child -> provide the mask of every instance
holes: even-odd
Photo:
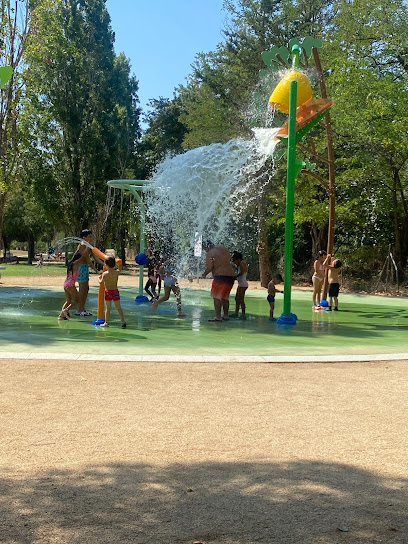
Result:
[[[119,274],[120,274],[121,268],[115,269],[115,257],[108,257],[105,261],[105,265],[109,268],[99,276],[99,283],[104,283],[105,287],[105,300],[106,304],[105,317],[105,323],[100,326],[108,328],[111,309],[111,304],[113,300],[119,315],[122,323],[121,328],[126,328],[123,311],[120,302],[120,295],[117,287]]]
[[[89,266],[96,272],[96,268],[90,258],[91,252],[90,247],[85,242],[92,245],[92,231],[88,229],[81,230],[82,241],[78,245],[75,253],[79,253],[87,259],[81,264],[79,271],[78,280],[79,288],[78,307],[75,315],[85,317],[93,315],[85,309],[85,306],[89,290]],[[95,256],[92,257],[100,264],[103,265],[103,262]]]
[[[282,291],[280,291],[276,290],[275,286],[283,282],[283,278],[282,278],[281,274],[276,274],[270,282],[269,281],[268,288],[268,292],[267,301],[269,302],[270,308],[270,321],[274,321],[275,320],[273,315],[274,311],[275,294]]]
[[[148,281],[146,282],[145,289],[146,293],[150,296],[150,303],[154,300],[159,298],[161,287],[161,278],[158,269],[160,265],[160,252],[156,250],[154,252],[152,248],[149,248],[147,257]],[[158,295],[156,289],[156,285],[158,288]]]
[[[73,303],[78,303],[79,294],[76,288],[75,284],[77,280],[79,273],[79,266],[86,262],[87,258],[79,253],[75,253],[72,259],[68,264],[67,269],[67,275],[64,284],[64,288],[66,300],[62,307],[61,311],[58,317],[58,320],[66,320],[70,317],[69,310]]]
[[[246,318],[246,307],[244,299],[245,297],[245,293],[248,287],[247,274],[248,270],[248,266],[241,253],[235,251],[232,257],[232,261],[237,268],[237,274],[236,276],[238,284],[235,299],[236,304],[235,308],[235,312],[233,315],[234,318],[238,318],[239,314],[239,310],[241,307],[242,315],[242,319],[245,320]]]
[[[313,309],[317,310],[321,309],[320,302],[321,292],[325,275],[326,266],[324,265],[327,253],[325,251],[319,251],[318,256],[314,263],[314,273],[312,277],[313,289]]]
[[[36,268],[42,268],[43,264],[43,256],[41,252],[39,255],[38,261],[36,265]]]
[[[177,311],[177,317],[184,317],[185,315],[181,309],[181,295],[180,288],[178,284],[178,280],[174,273],[173,269],[168,265],[166,266],[162,265],[159,271],[160,275],[164,275],[163,281],[164,289],[164,296],[152,302],[152,309],[156,310],[159,304],[168,300],[170,296],[172,290],[176,297]]]
[[[340,269],[343,263],[329,254],[324,262],[325,266],[329,269],[328,274],[329,292],[328,290],[329,298],[329,304],[328,311],[332,311],[332,307],[333,297],[335,302],[334,311],[338,311],[338,297],[340,286],[339,277]]]

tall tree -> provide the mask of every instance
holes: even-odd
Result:
[[[26,0],[2,0],[0,4],[0,42],[2,55],[0,62],[1,66],[12,66],[13,74],[8,84],[0,92],[0,242],[2,238],[1,232],[3,225],[4,211],[7,195],[14,183],[14,176],[18,154],[18,142],[17,123],[20,110],[20,103],[22,88],[21,72],[25,69],[22,59],[25,44],[30,32],[30,2]]]
[[[179,98],[175,96],[172,100],[161,97],[159,98],[150,100],[149,105],[152,109],[145,117],[148,126],[138,146],[138,155],[136,159],[136,170],[140,179],[147,179],[153,172],[158,163],[162,161],[167,155],[174,155],[182,153],[185,149],[183,146],[183,140],[187,131],[186,127],[181,120],[183,110],[181,102]]]
[[[334,69],[329,79],[329,83],[338,95],[337,102],[336,129],[341,136],[339,143],[346,154],[343,165],[353,164],[356,177],[360,184],[372,183],[376,190],[370,197],[372,209],[377,207],[377,202],[386,200],[392,211],[393,234],[392,238],[398,263],[402,269],[406,266],[408,255],[408,181],[407,177],[408,143],[406,130],[408,105],[406,90],[408,79],[408,7],[403,0],[362,0],[358,2],[338,2],[336,15],[331,33],[332,43],[329,53],[334,61]],[[360,172],[356,171],[355,159],[347,153],[351,150],[350,141],[357,145],[359,152],[358,156],[364,160],[360,164]],[[340,179],[350,179],[347,170],[343,169]],[[367,194],[367,187],[361,187],[361,195]],[[373,222],[369,228],[374,229]]]
[[[65,161],[65,167],[59,180],[60,188],[67,197],[65,212],[70,231],[78,231],[85,226],[94,224],[97,219],[97,209],[105,203],[107,190],[106,181],[125,171],[127,161],[131,158],[138,133],[137,81],[129,76],[129,65],[123,56],[115,60],[113,49],[114,38],[104,0],[42,0],[35,10],[36,31],[31,40],[27,55],[31,65],[30,91],[37,95],[38,113],[45,112],[52,118],[59,136],[53,145],[62,148]]]

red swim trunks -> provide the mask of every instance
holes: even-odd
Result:
[[[116,301],[120,300],[120,297],[119,290],[115,289],[113,290],[105,290],[105,301]]]
[[[211,292],[211,296],[216,299],[223,300],[221,299],[228,300],[229,298],[230,292],[234,283],[235,278],[231,276],[215,276],[212,283]]]

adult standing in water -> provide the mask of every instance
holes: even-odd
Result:
[[[89,265],[96,273],[97,271],[95,266],[90,258],[91,250],[85,242],[92,244],[92,231],[88,229],[81,230],[81,237],[83,241],[78,246],[75,253],[79,253],[85,258],[87,262],[79,266],[78,282],[79,286],[78,305],[76,314],[74,315],[83,317],[92,315],[93,314],[85,310],[85,306],[89,290]],[[99,263],[103,265],[102,261],[97,259]]]
[[[204,279],[211,271],[213,278],[211,290],[211,295],[213,299],[215,312],[215,317],[208,320],[210,321],[217,322],[229,319],[229,295],[233,285],[236,276],[235,271],[231,263],[231,254],[224,246],[215,246],[211,241],[203,242],[203,248],[206,252],[206,267],[203,275]],[[223,310],[223,316],[221,313]]]

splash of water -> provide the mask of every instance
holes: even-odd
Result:
[[[81,238],[77,237],[67,237],[57,241],[54,245],[54,247],[59,249],[72,244],[81,244],[86,246],[92,250],[94,246],[93,246],[87,241]]]
[[[265,165],[271,158],[276,145],[275,136],[278,129],[257,129],[252,140],[234,139],[224,144],[217,143],[192,150],[162,162],[153,176],[146,195],[148,228],[155,244],[163,249],[167,257],[175,256],[183,270],[182,275],[195,273],[196,261],[193,256],[194,238],[196,232],[204,238],[226,246],[231,250],[244,250],[245,246],[255,244],[257,227],[256,202],[263,193],[263,186],[269,182],[269,177],[265,175]]]

